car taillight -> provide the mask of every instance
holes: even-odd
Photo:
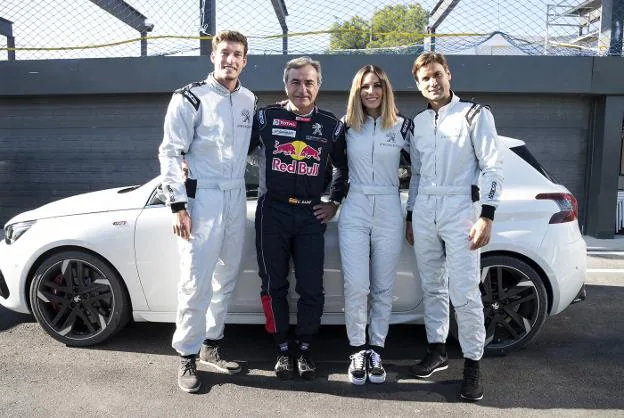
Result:
[[[539,200],[552,200],[556,202],[559,207],[560,211],[552,215],[549,224],[555,224],[568,222],[576,220],[578,216],[578,206],[577,201],[573,195],[569,193],[540,193],[535,198]]]

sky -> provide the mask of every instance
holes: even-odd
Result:
[[[17,47],[43,47],[47,48],[106,44],[137,38],[140,34],[87,0],[1,0],[0,5],[0,17],[13,21],[13,29]],[[502,31],[510,35],[535,39],[544,38],[546,26],[546,5],[565,2],[554,0],[462,0],[437,31],[442,34],[478,34]],[[387,5],[413,4],[413,1],[379,0],[285,0],[289,15],[287,19],[289,30],[289,53],[319,53],[328,48],[329,35],[295,35],[299,33],[325,30],[334,22],[346,21],[357,15],[368,20],[375,11]],[[281,29],[269,0],[217,0],[217,29],[236,29],[249,36],[251,52],[257,54],[281,53],[282,39],[267,40],[261,38],[271,35],[281,35]],[[126,0],[129,4],[146,16],[155,27],[149,36],[197,36],[200,24],[198,0]],[[105,48],[62,51],[17,51],[17,59],[73,58],[125,56],[137,56],[140,50],[138,42]],[[179,39],[149,39],[148,44],[148,55],[198,55],[198,41]],[[420,0],[420,4],[429,11],[438,0]],[[557,27],[554,34],[575,29]],[[579,4],[584,0],[568,0],[565,4]],[[6,47],[6,39],[0,36],[0,47]],[[6,59],[6,53],[0,52],[0,59]]]

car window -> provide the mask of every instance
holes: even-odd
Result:
[[[519,146],[510,148],[513,152],[525,161],[546,178],[554,183],[559,183],[537,160],[532,154],[526,146],[526,145]]]
[[[158,185],[152,193],[148,201],[146,206],[150,206],[163,205],[165,204],[165,198],[163,190],[161,185]]]

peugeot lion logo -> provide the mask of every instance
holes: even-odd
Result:
[[[251,118],[250,113],[248,109],[243,109],[241,113],[241,114],[243,118],[243,123],[249,123]]]
[[[313,135],[323,136],[322,129],[322,125],[318,123],[314,123],[312,126],[313,131]]]

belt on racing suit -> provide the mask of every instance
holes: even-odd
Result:
[[[375,185],[359,184],[349,183],[349,192],[361,193],[367,195],[382,195],[397,194],[399,190],[397,186],[389,186]]]
[[[245,188],[245,178],[217,180],[197,179],[188,178],[185,182],[185,186],[188,197],[194,198],[196,194],[196,189],[217,189],[221,191],[225,191]]]
[[[295,196],[290,196],[268,191],[266,194],[267,197],[273,200],[294,205],[313,205],[321,202],[320,197],[308,198],[303,199]]]
[[[238,178],[240,179],[217,180],[211,180],[197,179],[197,189],[218,189],[222,191],[237,189],[241,188],[245,188],[245,178]]]
[[[470,188],[466,187],[438,186],[427,186],[419,187],[418,194],[428,195],[445,196],[455,195],[458,196],[470,196],[473,202],[479,201],[479,187],[475,185],[471,185]]]

